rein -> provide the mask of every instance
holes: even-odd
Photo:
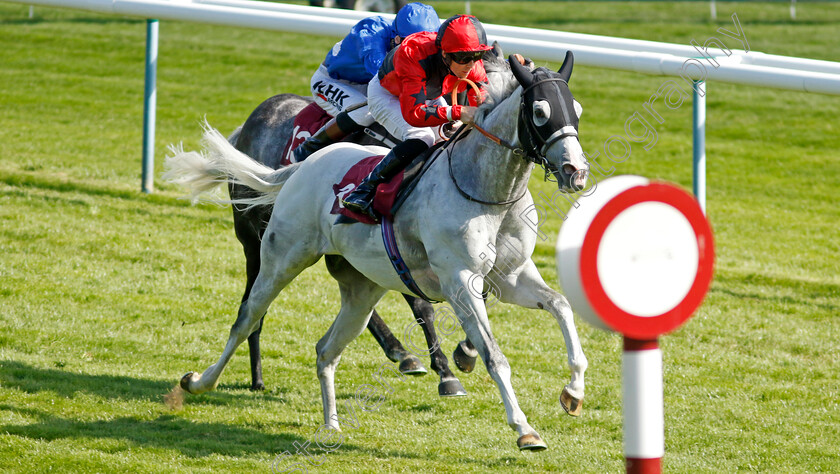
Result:
[[[449,175],[456,188],[462,196],[469,201],[487,205],[508,205],[516,202],[523,198],[528,191],[527,185],[524,190],[518,197],[509,200],[493,202],[494,201],[486,201],[472,196],[462,188],[455,177],[452,165],[452,151],[454,151],[454,144],[456,140],[460,139],[463,134],[460,132],[466,128],[462,126],[454,137],[449,141],[453,144],[451,150],[447,150]]]
[[[544,180],[550,180],[551,175],[559,171],[554,165],[549,162],[545,154],[554,143],[567,137],[577,137],[579,132],[572,126],[565,126],[556,131],[547,139],[543,139],[525,111],[525,94],[534,87],[549,82],[560,82],[567,84],[565,79],[553,77],[536,81],[523,89],[521,95],[519,121],[525,123],[525,138],[529,145],[527,149],[520,147],[489,132],[477,124],[473,123],[467,126],[474,128],[491,141],[512,151],[514,156],[534,163],[543,167],[545,173]],[[475,90],[477,96],[480,96],[480,90],[474,82],[466,78],[459,78],[454,85],[451,95],[452,103],[457,103],[457,89],[460,82],[465,82]],[[538,144],[534,143],[534,136],[542,142],[542,146],[538,147]]]
[[[526,151],[501,138],[494,135],[478,125],[474,123],[467,125],[470,127],[474,128],[486,137],[495,143],[512,151],[514,155],[520,158],[528,159]],[[453,104],[457,103],[457,91],[458,85],[463,81],[473,88],[479,98],[480,96],[480,90],[476,84],[471,80],[467,78],[459,78],[454,85],[451,95],[451,100]]]
[[[452,154],[456,141],[466,134],[468,128],[474,128],[495,143],[513,151],[514,155],[523,158],[527,158],[523,149],[516,147],[512,144],[488,132],[476,124],[471,124],[466,127],[460,127],[456,133],[449,141],[452,145],[452,150],[447,150],[449,175],[456,188],[463,197],[469,201],[487,205],[507,205],[512,204],[520,200],[528,191],[527,185],[519,196],[513,199],[495,202],[491,201],[487,201],[474,197],[465,191],[460,185],[455,177],[452,165]],[[474,89],[478,98],[481,95],[480,90],[474,82],[466,78],[459,78],[456,82],[453,88],[451,97],[453,105],[457,103],[457,92],[458,86],[461,82],[465,82]]]
[[[577,130],[572,126],[565,126],[556,131],[547,139],[543,139],[525,111],[525,96],[526,92],[539,85],[549,82],[557,82],[568,83],[563,78],[547,78],[535,82],[524,88],[521,94],[519,118],[520,122],[524,122],[524,131],[529,145],[527,150],[491,133],[475,123],[468,124],[467,127],[461,127],[455,135],[449,140],[454,150],[454,144],[462,135],[461,131],[467,128],[473,128],[493,142],[512,151],[514,156],[539,165],[543,167],[545,173],[544,180],[548,181],[553,174],[559,171],[554,165],[549,162],[545,154],[554,143],[567,137],[578,137]],[[488,205],[506,205],[514,203],[521,199],[529,191],[526,185],[524,192],[514,199],[496,202],[486,201],[473,197],[462,188],[455,178],[452,166],[452,151],[448,150],[448,164],[450,177],[460,194],[465,198],[470,201]],[[451,104],[457,104],[457,91],[460,83],[465,81],[475,92],[477,97],[481,97],[481,92],[477,85],[471,80],[466,78],[459,78],[456,82],[451,93]],[[542,147],[535,143],[534,136],[542,142]]]

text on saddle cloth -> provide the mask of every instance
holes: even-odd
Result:
[[[313,102],[301,110],[294,119],[292,136],[290,138],[283,151],[283,157],[281,163],[284,167],[294,162],[293,150],[303,143],[305,140],[314,134],[333,117]]]
[[[333,214],[341,214],[365,224],[376,224],[377,222],[365,215],[355,213],[346,209],[341,205],[340,200],[355,189],[382,159],[383,155],[367,157],[351,167],[339,183],[333,185],[333,190],[336,196],[331,212]],[[394,219],[391,210],[404,177],[404,172],[400,171],[392,180],[377,186],[376,192],[373,202],[373,208],[378,214],[390,219]]]

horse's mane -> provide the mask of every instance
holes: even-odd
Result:
[[[493,107],[506,98],[509,97],[519,84],[514,77],[509,65],[507,61],[495,54],[488,54],[484,62],[484,66],[488,79],[487,91],[488,95],[483,106]]]
[[[520,84],[514,77],[509,64],[500,55],[494,54],[488,54],[488,58],[484,62],[485,71],[487,72],[488,82],[486,89],[487,96],[484,102],[479,108],[476,118],[480,125],[490,112],[502,102],[513,94]]]

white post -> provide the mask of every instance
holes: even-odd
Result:
[[[29,7],[29,19],[32,19],[34,16],[34,7],[35,6],[31,5]]]
[[[156,99],[156,74],[158,51],[158,35],[159,25],[157,19],[147,19],[147,31],[145,77],[144,110],[142,164],[142,192],[149,193],[153,192],[154,174],[154,150]]]
[[[796,20],[796,0],[791,0],[790,11],[791,20]]]
[[[712,20],[716,20],[716,7],[715,0],[711,0],[710,5],[710,10],[711,18]]]
[[[693,104],[693,192],[704,214],[706,213],[706,163],[705,140],[706,105],[706,88],[705,81],[695,81],[694,85]]]
[[[470,0],[466,0],[465,5],[465,14],[471,15],[471,9]]]
[[[622,378],[624,419],[623,423],[624,434],[626,473],[631,474],[661,474],[661,460],[664,454],[664,410],[662,353],[656,340],[648,341],[635,340],[625,336],[622,363]]]

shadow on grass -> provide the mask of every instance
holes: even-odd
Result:
[[[151,419],[129,416],[106,420],[77,420],[63,417],[35,408],[24,408],[6,403],[0,405],[0,412],[6,411],[34,420],[22,423],[0,425],[0,433],[36,440],[60,440],[109,439],[122,441],[141,447],[173,450],[189,457],[198,458],[216,454],[228,456],[247,456],[268,454],[272,459],[286,451],[294,454],[302,444],[313,441],[318,425],[304,431],[310,434],[306,437],[290,433],[271,434],[260,431],[259,426],[265,422],[255,422],[256,427],[214,422],[201,423],[178,415],[163,414]],[[70,398],[82,393],[103,397],[105,403],[110,399],[129,399],[157,402],[175,383],[120,376],[75,374],[53,369],[37,368],[14,361],[0,361],[0,384],[5,388],[14,388],[28,393],[51,392]],[[383,448],[375,446],[363,446],[344,442],[337,451],[354,451],[366,457],[383,459],[394,458],[424,460],[429,458],[428,454],[406,449]],[[527,468],[528,464],[516,456],[492,458],[465,455],[456,460],[462,464],[476,466],[484,471],[514,466]],[[194,403],[223,405],[229,408],[240,407],[250,396],[228,393],[213,392],[200,396],[190,396]],[[364,439],[365,435],[345,427],[345,433]],[[276,423],[272,426],[286,426],[292,429],[301,428],[300,424]],[[96,411],[96,402],[86,410],[86,418]],[[289,463],[303,461],[302,454],[289,459]],[[511,436],[510,449],[515,450],[515,438]],[[263,394],[257,396],[282,401],[278,398]],[[422,405],[418,411],[428,411]]]
[[[142,400],[162,403],[164,395],[172,389],[178,381],[151,380],[124,376],[75,373],[54,369],[39,368],[15,361],[0,361],[0,386],[17,389],[27,393],[52,392],[67,398],[72,398],[81,392],[108,399],[123,399]],[[281,403],[286,401],[283,397],[265,393],[259,395],[227,393],[218,390],[197,396],[188,395],[189,403],[236,407],[255,398]],[[224,386],[220,389],[238,389],[238,386]]]
[[[60,192],[74,192],[96,196],[100,196],[126,200],[135,200],[142,199],[157,204],[161,204],[178,207],[191,207],[189,200],[168,197],[159,193],[145,194],[138,189],[134,191],[119,189],[113,187],[93,185],[64,178],[47,177],[31,173],[0,172],[0,182],[14,187],[43,189]]]
[[[221,423],[201,423],[170,415],[161,415],[155,419],[147,420],[130,417],[123,417],[110,420],[80,421],[59,417],[37,409],[0,405],[0,411],[8,411],[39,420],[29,424],[0,426],[0,432],[36,440],[74,439],[78,438],[122,440],[140,446],[175,450],[186,456],[198,458],[214,454],[230,456],[245,456],[263,453],[275,456],[285,451],[295,453],[297,445],[312,441],[293,434],[269,434],[245,427]],[[354,445],[342,444],[341,449],[358,450]]]

